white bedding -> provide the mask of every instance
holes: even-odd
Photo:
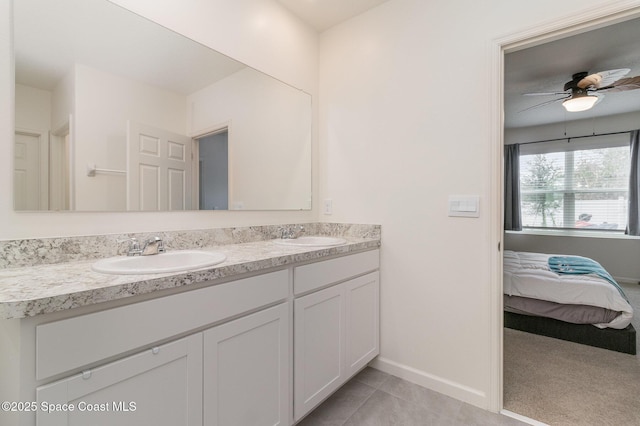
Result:
[[[624,329],[630,322],[633,316],[633,308],[612,284],[604,279],[592,274],[584,275],[573,275],[557,274],[551,271],[548,265],[550,254],[504,251],[504,294],[511,296],[517,296],[543,300],[559,303],[597,306],[621,312],[612,322],[600,324],[593,324],[597,327],[604,328]]]

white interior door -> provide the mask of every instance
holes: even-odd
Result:
[[[188,185],[191,181],[192,170],[191,157],[191,138],[153,127],[129,121],[127,135],[127,210],[136,210],[152,211],[163,210],[181,210],[192,209],[192,195]]]
[[[19,210],[48,210],[48,132],[29,132],[16,130],[14,142],[14,209]]]

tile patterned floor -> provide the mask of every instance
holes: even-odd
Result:
[[[367,367],[300,422],[297,426],[423,426],[427,425],[462,426],[492,426],[497,425],[520,426],[526,424],[512,418],[489,412],[374,369]]]

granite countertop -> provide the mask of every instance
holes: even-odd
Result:
[[[337,255],[380,247],[380,237],[360,238],[344,236],[347,241],[345,244],[328,248],[283,246],[268,240],[233,244],[216,245],[197,248],[203,251],[216,251],[226,254],[226,260],[214,266],[194,271],[171,273],[135,275],[114,275],[95,272],[90,267],[95,260],[82,260],[59,263],[0,269],[0,319],[16,319],[50,313],[103,302],[116,300],[160,290],[187,286],[209,281],[219,280],[251,272],[255,272],[302,262],[317,260]]]

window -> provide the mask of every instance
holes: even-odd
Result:
[[[623,232],[627,226],[628,208],[628,189],[630,162],[628,134],[549,143],[545,142],[525,145],[521,145],[520,160],[520,185],[522,225],[526,228],[578,229]]]

